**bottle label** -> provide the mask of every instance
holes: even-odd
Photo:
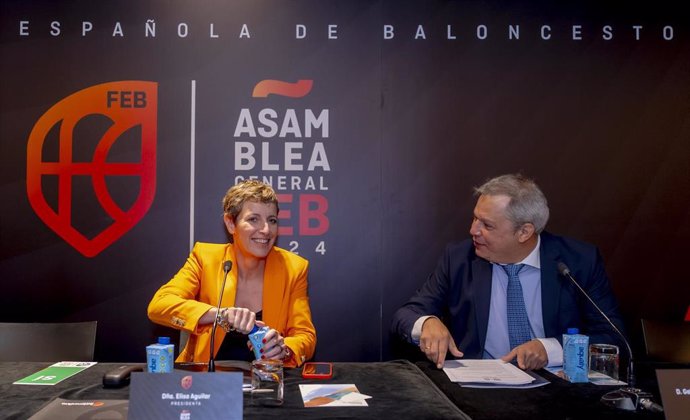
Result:
[[[248,335],[249,340],[252,344],[254,353],[256,359],[261,359],[262,354],[261,350],[263,347],[263,341],[264,337],[269,330],[269,328],[265,326],[260,328],[256,331]]]
[[[172,372],[174,368],[174,344],[154,344],[146,347],[148,372],[155,373],[165,373]]]
[[[576,383],[584,383],[588,382],[589,342],[589,337],[579,334],[568,335],[564,333],[563,340],[563,369],[565,377],[571,382]]]

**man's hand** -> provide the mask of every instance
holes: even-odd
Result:
[[[546,366],[548,362],[548,359],[545,347],[540,340],[534,339],[516,347],[509,353],[500,359],[506,362],[510,362],[517,358],[518,367],[524,370],[533,370],[540,369]]]
[[[442,368],[445,360],[447,351],[457,357],[462,357],[463,353],[458,350],[450,333],[444,324],[438,318],[432,317],[426,320],[422,327],[422,332],[420,338],[420,348],[429,360],[436,364],[437,368]]]

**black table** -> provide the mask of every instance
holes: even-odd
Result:
[[[326,380],[306,380],[301,378],[301,369],[285,369],[284,404],[279,407],[257,407],[251,405],[251,396],[245,395],[244,418],[346,418],[379,419],[397,418],[432,419],[469,419],[466,415],[444,395],[418,367],[406,360],[376,363],[335,363],[333,379]],[[39,386],[11,385],[16,381],[52,364],[49,363],[23,362],[19,363],[1,362],[0,367],[0,419],[26,419],[55,397],[77,400],[98,399],[129,399],[129,388],[107,389],[102,387],[102,375],[120,364],[100,363],[54,386]],[[372,396],[367,402],[369,407],[304,408],[298,384],[315,384],[322,383],[355,384],[361,393]],[[223,362],[217,362],[217,371],[222,370]]]
[[[600,419],[632,419],[643,420],[664,418],[663,413],[654,413],[646,411],[630,412],[609,407],[600,402],[601,396],[609,391],[618,389],[618,386],[600,386],[588,383],[574,384],[564,380],[544,370],[538,370],[537,374],[547,379],[550,383],[539,388],[525,389],[489,389],[467,388],[451,382],[443,371],[438,369],[430,361],[421,361],[415,363],[449,399],[474,420],[529,419],[584,419],[589,420]],[[639,364],[637,368],[638,381],[637,386],[653,394],[655,402],[661,403],[655,377],[655,367],[665,367]]]

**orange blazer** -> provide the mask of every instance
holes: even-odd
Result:
[[[156,292],[148,307],[148,316],[155,323],[190,332],[189,340],[177,359],[181,362],[207,362],[209,358],[210,339],[212,324],[198,325],[199,319],[210,309],[216,307],[223,278],[223,262],[227,260],[236,261],[234,246],[230,244],[199,243],[194,246],[185,264],[173,278]],[[265,267],[262,306],[262,317],[265,324],[281,333],[293,354],[292,359],[284,361],[287,367],[296,367],[313,356],[316,344],[316,331],[312,322],[307,289],[308,260],[274,246],[267,258]],[[234,307],[237,288],[237,270],[233,267],[228,275],[222,300],[221,307]],[[217,328],[214,343],[214,355],[219,350],[226,333],[222,328]]]

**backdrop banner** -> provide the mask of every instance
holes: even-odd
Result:
[[[99,361],[143,361],[146,347],[157,336],[177,333],[149,322],[145,308],[156,290],[179,270],[195,241],[226,242],[220,201],[228,188],[243,178],[261,178],[276,188],[280,203],[280,245],[310,260],[309,292],[318,338],[317,361],[376,361],[391,358],[388,332],[392,315],[428,277],[447,242],[467,238],[474,205],[473,188],[494,175],[517,171],[534,178],[545,192],[552,212],[547,230],[599,245],[632,337],[637,339],[639,317],[682,320],[689,305],[690,287],[682,264],[690,237],[690,15],[670,2],[639,6],[577,2],[295,0],[171,1],[5,1],[0,6],[0,277],[4,292],[0,298],[0,322],[98,320],[96,356]]]

